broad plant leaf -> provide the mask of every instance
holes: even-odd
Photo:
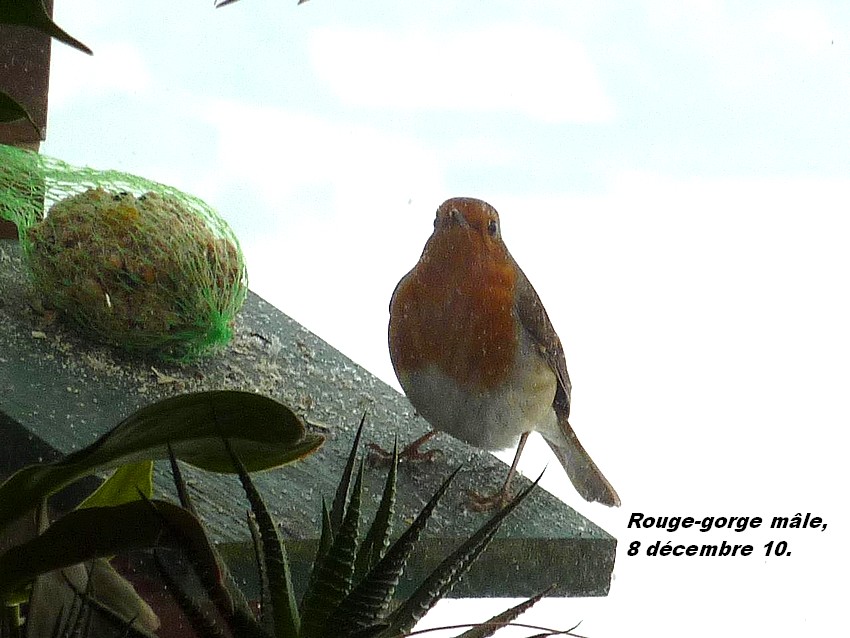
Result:
[[[59,27],[51,18],[42,0],[0,0],[0,23],[24,26],[35,29],[87,54],[92,55],[91,49]]]
[[[130,583],[120,575],[103,558],[84,565],[78,565],[40,575],[35,581],[27,610],[26,638],[43,638],[76,635],[74,626],[84,619],[97,628],[97,635],[153,638],[159,626],[159,620],[151,608],[136,592]],[[54,630],[58,626],[62,628],[61,633]]]
[[[141,461],[137,463],[126,464],[120,467],[78,506],[78,508],[111,506],[133,501],[142,497],[153,498],[153,461]]]
[[[0,529],[45,498],[73,482],[94,472],[144,460],[167,459],[170,444],[176,457],[192,465],[214,472],[233,472],[233,463],[221,439],[229,439],[234,452],[242,459],[248,471],[264,470],[297,460],[315,451],[323,442],[323,437],[306,433],[300,419],[286,406],[268,397],[242,391],[212,391],[177,396],[163,400],[136,412],[92,444],[52,463],[29,466],[15,473],[0,488]]]
[[[157,547],[183,547],[188,541],[199,548],[203,545],[196,540],[204,536],[197,519],[182,508],[167,502],[138,500],[117,506],[80,509],[67,514],[54,523],[38,536],[0,555],[0,601],[41,574],[100,558],[105,558],[129,551]],[[219,571],[215,556],[208,555],[202,558],[208,570]]]

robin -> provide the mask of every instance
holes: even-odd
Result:
[[[477,504],[484,510],[510,498],[510,486],[527,437],[534,430],[541,434],[558,458],[578,493],[588,501],[619,507],[619,497],[579,441],[569,422],[571,385],[561,342],[534,288],[510,254],[502,238],[498,212],[486,202],[471,198],[452,198],[438,207],[433,231],[416,266],[397,284],[390,303],[389,348],[394,369],[401,385],[415,409],[429,422],[433,430],[409,445],[401,454],[409,458],[429,456],[418,448],[440,430],[482,449],[497,450],[517,445],[516,455],[501,491],[490,498],[477,498]]]

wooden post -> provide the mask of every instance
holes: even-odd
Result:
[[[0,24],[0,89],[12,97],[29,112],[40,131],[35,130],[30,122],[23,120],[0,124],[0,143],[38,151],[41,140],[45,139],[47,121],[51,39],[48,35],[28,27]],[[0,220],[0,238],[17,238],[17,230],[11,222]],[[53,0],[45,0],[46,9],[52,16]]]

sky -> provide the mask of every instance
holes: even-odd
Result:
[[[504,240],[538,291],[565,346],[573,387],[572,424],[623,499],[618,511],[582,502],[558,467],[547,472],[544,486],[617,537],[619,545],[611,592],[606,598],[544,601],[522,620],[563,629],[580,621],[583,636],[835,635],[846,599],[848,517],[843,497],[850,349],[847,283],[850,173],[850,4],[838,2],[501,2],[360,2],[249,0],[215,11],[211,1],[123,3],[79,0],[57,3],[56,22],[95,50],[93,58],[54,44],[48,138],[41,151],[74,164],[131,171],[199,195],[221,212],[241,238],[252,289],[383,380],[397,387],[386,349],[387,306],[394,284],[418,259],[441,201],[459,195],[483,198],[500,210]],[[822,516],[826,530],[666,531],[629,529],[630,515],[791,517],[798,512]],[[627,556],[632,541],[684,543],[750,542],[756,550],[747,559]],[[444,602],[426,620],[427,627],[488,618],[508,601]],[[537,441],[521,468],[534,475],[553,459]],[[786,540],[791,555],[766,557],[764,544]]]

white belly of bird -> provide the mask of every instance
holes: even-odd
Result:
[[[460,386],[435,366],[404,375],[400,382],[412,404],[433,428],[445,432],[472,445],[489,450],[499,450],[515,446],[523,433],[529,431],[553,432],[558,430],[557,420],[552,406],[556,389],[556,375],[537,353],[527,338],[523,338],[517,351],[513,375],[504,383],[493,388],[472,390]]]

